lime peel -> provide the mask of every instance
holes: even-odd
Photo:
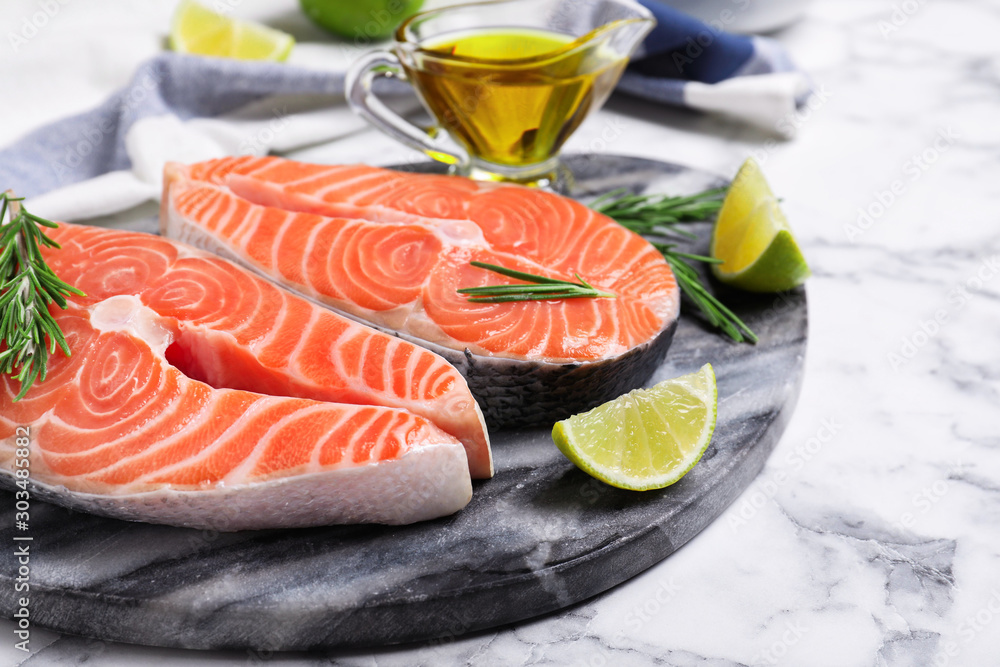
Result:
[[[776,292],[788,290],[801,284],[812,274],[779,204],[756,162],[750,157],[744,162],[730,188],[718,215],[711,240],[711,256],[723,262],[711,266],[715,278],[728,285],[753,292]]]
[[[710,443],[717,419],[717,391],[714,372],[710,364],[706,364],[697,372],[662,382],[650,388],[635,390],[595,408],[556,423],[551,435],[559,450],[583,471],[612,486],[630,490],[660,489],[677,482],[698,462]]]

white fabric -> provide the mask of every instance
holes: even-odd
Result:
[[[796,124],[792,122],[796,111],[796,103],[810,88],[808,77],[800,72],[788,72],[752,76],[736,77],[712,85],[695,82],[686,83],[684,89],[684,101],[688,106],[700,110],[738,117],[761,128],[786,137],[793,137]]]
[[[81,220],[122,211],[161,196],[163,166],[167,161],[194,162],[231,155],[264,155],[271,151],[286,151],[343,137],[364,129],[366,124],[344,105],[310,108],[316,102],[307,98],[285,98],[262,100],[231,114],[211,119],[195,119],[184,122],[171,115],[146,118],[134,123],[125,139],[126,149],[132,164],[131,170],[113,172],[32,198],[32,211],[49,218],[67,221]]]

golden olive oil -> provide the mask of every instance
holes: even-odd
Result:
[[[607,46],[605,39],[575,39],[568,35],[536,29],[492,28],[446,34],[421,44],[422,57],[418,57],[415,67],[407,67],[407,74],[430,110],[446,130],[474,156],[486,162],[509,166],[521,166],[541,163],[555,155],[592,109],[600,106],[614,87],[628,59]]]

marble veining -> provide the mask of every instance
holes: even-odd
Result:
[[[196,652],[140,647],[35,630],[30,658],[0,641],[0,664],[48,665],[334,665],[388,667],[418,665],[705,665],[872,666],[990,666],[1000,654],[1000,347],[1000,277],[974,282],[978,271],[988,275],[1000,250],[1000,125],[996,122],[1000,99],[1000,8],[994,0],[907,3],[864,0],[814,0],[802,21],[776,35],[814,78],[823,99],[789,120],[799,128],[792,142],[721,119],[616,98],[571,138],[569,151],[637,155],[731,175],[749,153],[760,160],[811,262],[809,344],[802,391],[793,417],[760,475],[714,523],[664,561],[604,594],[539,619],[442,641],[384,648],[293,653],[258,651]],[[38,88],[60,86],[74,107],[0,108],[0,137],[6,142],[36,124],[95,104],[131,72],[130,60],[122,56],[118,80],[61,79],[48,59],[57,59],[54,40],[84,39],[80,21],[125,21],[131,2],[65,4],[50,33],[38,37],[19,57],[16,83],[47,71]],[[328,162],[373,161],[388,164],[419,158],[373,132],[362,132],[336,143],[299,151],[291,157]],[[132,37],[107,45],[127,54],[158,38],[170,14],[167,7],[145,11]],[[960,136],[912,179],[905,169],[949,127]],[[4,14],[11,26],[39,8],[33,0],[16,0]],[[78,557],[101,559],[116,544],[82,541]],[[882,212],[874,206],[897,179],[906,187]],[[114,225],[154,219],[150,210],[115,218]],[[859,235],[846,232],[859,224],[859,209],[876,212]],[[946,318],[933,335],[929,324],[942,309]],[[524,466],[538,460],[533,452],[522,452]]]

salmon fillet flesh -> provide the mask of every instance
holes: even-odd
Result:
[[[161,233],[233,260],[329,308],[433,350],[453,363],[464,375],[492,427],[546,424],[611,399],[644,383],[661,362],[670,343],[679,315],[679,291],[672,271],[660,252],[639,236],[575,200],[518,185],[483,183],[455,176],[407,173],[361,165],[340,166],[306,164],[275,157],[222,158],[192,165],[167,164],[161,213]],[[615,297],[475,304],[457,292],[458,288],[519,282],[472,266],[474,260],[564,280],[576,280],[576,274]]]
[[[218,530],[234,530],[366,522],[400,524],[451,514],[471,500],[471,479],[492,476],[492,460],[483,417],[462,376],[442,358],[422,348],[344,318],[208,253],[157,236],[64,224],[49,233],[63,248],[44,252],[55,273],[87,294],[52,312],[72,349],[70,358],[58,352],[50,358],[47,377],[14,403],[20,385],[5,375],[0,381],[0,485],[16,489],[16,462],[28,449],[31,488],[35,496],[77,509],[118,518]]]

